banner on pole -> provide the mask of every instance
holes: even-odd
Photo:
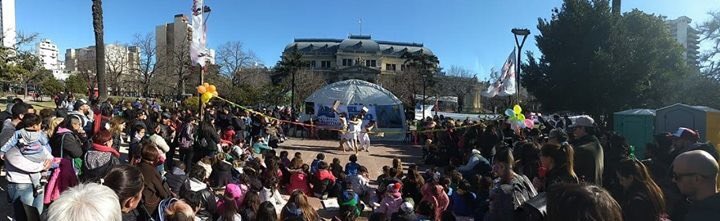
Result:
[[[488,88],[482,95],[486,97],[507,96],[517,93],[516,88],[516,77],[515,64],[516,66],[515,50],[513,50],[504,63],[502,68],[500,77],[492,84]]]
[[[339,118],[338,113],[347,113],[348,118],[358,114],[365,109],[367,110],[365,115],[363,119],[363,125],[367,124],[370,120],[376,121],[376,109],[374,106],[354,105],[325,105],[316,103],[315,105],[317,124],[318,126],[327,127],[339,127]],[[335,110],[332,108],[334,107],[338,108]]]
[[[203,14],[205,12],[205,8],[203,4],[203,0],[193,0],[192,16],[191,23],[191,29],[192,33],[190,45],[190,53],[192,64],[195,65],[205,66],[211,55],[209,51],[206,47],[206,29],[204,21]]]

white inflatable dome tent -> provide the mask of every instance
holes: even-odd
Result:
[[[358,114],[364,106],[368,111],[363,120],[363,124],[367,124],[371,120],[376,122],[375,134],[371,134],[371,140],[384,140],[401,141],[404,139],[407,128],[405,121],[404,109],[401,101],[389,91],[380,86],[363,80],[352,79],[329,84],[316,91],[305,100],[306,109],[305,114],[309,115],[313,120],[317,120],[317,126],[321,128],[339,129],[338,115],[332,108],[334,102],[339,101],[338,112],[347,113],[349,117]]]

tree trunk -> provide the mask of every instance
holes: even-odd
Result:
[[[143,91],[142,95],[146,97],[150,96],[149,95],[149,80],[146,79],[144,84],[143,87]]]
[[[102,4],[102,0],[92,0],[92,6],[93,24],[95,37],[96,57],[96,77],[98,90],[99,100],[102,101],[106,100],[108,93],[105,78],[105,55],[104,34],[103,19]],[[91,92],[91,97],[94,96],[94,88],[88,88]]]

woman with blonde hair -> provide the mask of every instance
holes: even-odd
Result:
[[[48,126],[45,131],[48,136],[48,137],[52,137],[52,136],[55,132],[57,128],[64,120],[64,118],[60,117],[52,117],[49,121]]]
[[[116,116],[111,119],[109,125],[110,123],[110,127],[109,130],[112,134],[113,144],[113,148],[117,150],[119,150],[120,145],[122,139],[121,138],[122,134],[126,127],[126,122],[124,118],[122,117],[118,117]]]
[[[317,212],[309,203],[307,198],[303,192],[299,191],[294,191],[291,195],[287,203],[283,209],[280,216],[280,220],[286,220],[290,218],[296,217],[300,218],[305,221],[319,221],[320,218]]]

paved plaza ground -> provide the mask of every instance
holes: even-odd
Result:
[[[372,186],[376,185],[375,178],[379,176],[382,172],[382,167],[386,165],[391,165],[393,158],[398,158],[402,160],[405,170],[409,164],[420,162],[421,152],[420,147],[401,143],[382,143],[372,145],[370,152],[359,152],[358,157],[358,163],[368,168],[370,175]],[[349,156],[355,152],[343,152],[337,148],[339,142],[327,140],[305,140],[298,138],[292,138],[281,144],[278,153],[283,150],[289,151],[291,158],[295,152],[301,152],[304,161],[310,163],[316,156],[319,152],[325,154],[327,162],[331,162],[334,157],[340,159],[342,165],[345,165],[348,161]],[[8,204],[6,191],[7,183],[3,176],[0,180],[0,220],[10,220],[11,206]],[[309,200],[312,205],[317,208],[323,218],[330,219],[336,213],[323,209],[319,199],[311,196]],[[370,213],[367,209],[360,220],[365,220]]]

